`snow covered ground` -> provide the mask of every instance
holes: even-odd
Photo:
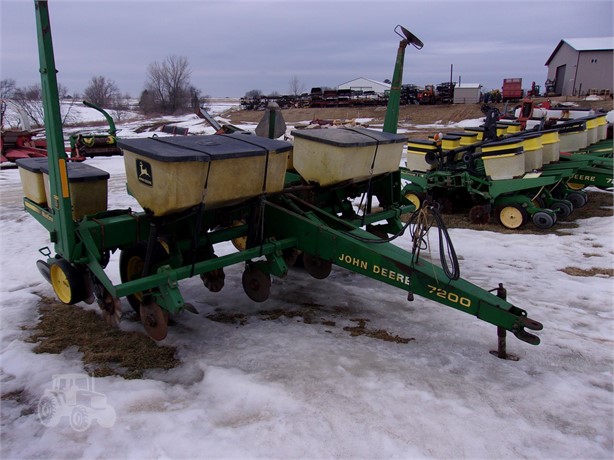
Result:
[[[44,427],[37,415],[37,404],[54,375],[85,372],[78,352],[70,349],[60,355],[34,354],[25,328],[37,324],[39,296],[53,296],[53,291],[34,268],[41,247],[48,245],[48,233],[22,209],[18,170],[0,170],[0,393],[22,395],[1,400],[1,458],[285,458],[466,458],[613,459],[614,451],[613,346],[614,342],[613,283],[607,276],[575,277],[560,271],[566,267],[609,269],[614,266],[614,217],[585,218],[565,235],[504,234],[458,229],[449,231],[461,261],[461,276],[488,290],[503,282],[508,291],[508,300],[545,325],[537,348],[508,336],[508,351],[521,357],[519,362],[499,360],[488,353],[496,346],[496,328],[460,312],[420,298],[409,304],[404,292],[335,267],[327,280],[315,280],[302,271],[293,271],[284,279],[274,279],[270,299],[259,305],[248,299],[241,287],[242,266],[227,267],[225,288],[215,295],[204,289],[199,278],[182,281],[182,295],[202,313],[180,315],[163,343],[177,347],[181,366],[168,371],[150,371],[141,381],[112,377],[95,378],[95,390],[104,394],[117,417],[109,429],[95,423],[82,433],[72,429],[65,418],[57,427]],[[122,157],[90,159],[86,161],[109,172],[109,207],[139,207],[125,192]],[[388,342],[365,336],[353,337],[343,328],[357,326],[357,319],[365,319],[368,327],[415,340],[404,343]],[[300,317],[266,320],[262,310],[295,310],[309,304],[316,312],[316,321],[307,324]],[[245,325],[214,322],[205,317],[218,309],[243,316]],[[212,132],[196,118],[182,121],[193,132]],[[119,283],[117,253],[107,267],[111,278]],[[140,323],[122,322],[123,330],[139,330]],[[235,250],[229,243],[216,246],[218,254]],[[130,125],[121,127],[120,135],[135,135]],[[395,243],[409,250],[407,237]]]

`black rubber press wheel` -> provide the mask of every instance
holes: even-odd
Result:
[[[120,276],[122,282],[132,281],[142,277],[147,249],[147,242],[141,241],[131,247],[121,251],[119,262]],[[155,268],[168,258],[168,253],[162,244],[158,243],[154,246],[151,263],[151,273],[155,273]],[[136,292],[138,293],[128,295],[127,300],[136,313],[140,315],[140,308],[143,298],[143,292]]]

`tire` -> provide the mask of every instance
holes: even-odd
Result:
[[[570,189],[575,191],[579,191],[585,188],[586,188],[586,184],[585,184],[569,182],[565,185]]]
[[[71,305],[87,299],[87,289],[84,274],[65,259],[55,259],[50,265],[50,280],[55,293],[58,298],[62,303]]]
[[[415,206],[415,211],[419,210],[422,204],[422,200],[420,196],[417,194],[413,192],[409,192],[404,195],[405,199],[409,202]]]
[[[500,223],[505,227],[509,229],[515,229],[519,228],[527,222],[528,218],[528,214],[526,210],[519,204],[514,203],[507,205],[501,206],[497,208],[497,217]]]
[[[562,219],[567,218],[571,214],[573,210],[573,206],[569,203],[564,201],[556,201],[549,207],[557,213],[557,217]]]
[[[91,419],[88,412],[87,408],[81,405],[73,408],[73,409],[70,415],[70,420],[69,422],[72,429],[78,432],[82,432],[87,430],[91,424]]]
[[[57,426],[61,418],[60,406],[60,402],[54,396],[47,394],[42,397],[39,401],[37,409],[37,414],[43,426],[48,427],[53,427]]]
[[[120,278],[123,283],[141,278],[144,266],[147,249],[147,243],[144,241],[140,241],[130,248],[122,250],[120,254],[119,264],[120,274]],[[160,243],[156,243],[152,256],[150,272],[154,273],[156,266],[168,259],[168,254],[164,247]],[[139,315],[141,302],[143,297],[141,291],[127,296],[127,300],[134,311]]]
[[[542,229],[548,229],[552,227],[555,223],[555,219],[548,213],[543,211],[540,211],[533,214],[532,219],[533,222],[536,227]]]
[[[573,191],[568,193],[565,197],[566,200],[570,201],[575,209],[580,208],[586,205],[588,201],[588,197],[586,193],[577,191]]]

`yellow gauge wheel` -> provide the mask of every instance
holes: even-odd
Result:
[[[65,304],[73,304],[81,301],[85,299],[86,286],[82,274],[72,265],[64,259],[57,259],[50,264],[50,280],[55,293],[59,300]]]
[[[126,280],[131,281],[136,279],[141,278],[144,266],[144,255],[140,254],[132,254],[128,259],[126,263]],[[133,295],[140,305],[142,299],[142,292],[137,292],[133,294]]]
[[[421,205],[421,200],[420,198],[417,194],[410,192],[404,195],[404,196],[406,200],[407,200],[414,205],[416,209],[415,208],[416,211],[420,209]]]
[[[235,248],[240,251],[243,251],[247,249],[247,238],[246,236],[243,236],[232,239],[231,241]],[[244,220],[237,220],[237,221],[232,222],[231,227],[235,227],[247,224]]]
[[[576,191],[584,189],[587,186],[584,184],[575,183],[571,182],[567,182],[566,186],[570,189]]]
[[[520,207],[516,205],[509,205],[501,208],[498,215],[501,223],[504,227],[511,229],[516,229],[523,225],[525,221],[525,215]]]

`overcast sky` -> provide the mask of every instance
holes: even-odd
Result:
[[[215,97],[238,97],[253,89],[284,94],[290,92],[290,80],[296,75],[306,91],[315,86],[335,86],[358,77],[380,80],[391,79],[399,38],[392,31],[397,24],[404,25],[425,43],[422,51],[409,47],[406,52],[404,83],[435,84],[449,80],[452,64],[454,82],[481,83],[487,89],[501,87],[503,78],[520,77],[526,89],[534,81],[543,87],[547,74],[545,63],[562,38],[613,36],[613,2],[596,0],[510,1],[333,1],[176,1],[50,0],[50,14],[59,82],[67,87],[71,93],[83,91],[93,76],[101,75],[114,80],[122,92],[138,96],[144,87],[148,64],[174,54],[187,57],[192,70],[191,81],[203,94]],[[39,82],[34,2],[29,0],[0,0],[1,30],[1,79],[14,78],[20,87]]]

